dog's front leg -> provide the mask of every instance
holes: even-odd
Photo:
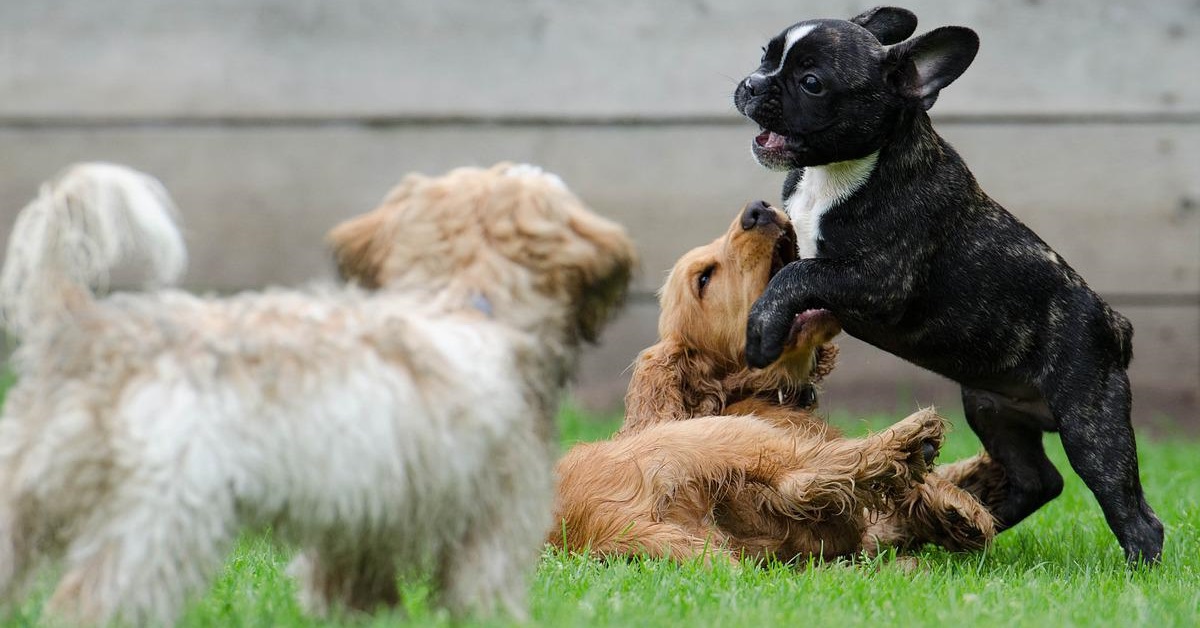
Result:
[[[1005,396],[964,386],[962,390],[962,402],[967,421],[991,457],[1003,470],[1003,495],[998,499],[989,500],[989,507],[997,519],[998,530],[1002,531],[1015,525],[1060,494],[1063,488],[1063,478],[1047,455],[1043,445],[1043,418],[1027,411],[1027,405]]]
[[[777,360],[784,350],[797,315],[808,310],[829,309],[841,321],[856,320],[878,322],[886,322],[898,319],[912,291],[915,273],[911,263],[905,267],[892,266],[885,268],[880,264],[864,263],[856,259],[809,258],[794,262],[784,267],[769,283],[765,291],[752,306],[747,325],[746,361],[753,368],[763,368]]]

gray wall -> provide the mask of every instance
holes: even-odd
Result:
[[[184,211],[193,262],[186,284],[195,289],[230,290],[330,276],[321,235],[336,221],[371,208],[401,174],[509,159],[538,163],[560,174],[592,207],[625,223],[639,241],[644,265],[628,310],[585,361],[576,396],[594,408],[619,404],[629,361],[655,338],[655,289],[678,254],[721,233],[743,202],[756,197],[777,200],[781,177],[757,167],[747,149],[755,130],[734,113],[729,96],[736,79],[754,67],[764,40],[794,21],[815,16],[850,16],[869,5],[846,1],[664,2],[424,2],[261,0],[174,2],[149,0],[0,2],[0,238],[39,183],[72,160],[103,159],[127,163],[161,177]],[[1134,380],[1136,418],[1142,424],[1172,419],[1200,426],[1200,79],[1200,5],[1193,0],[925,1],[909,2],[924,30],[950,23],[975,27],[984,42],[973,67],[943,94],[933,111],[939,129],[967,159],[986,190],[1042,235],[1136,326]],[[827,386],[826,409],[907,410],[922,402],[958,408],[953,385],[845,337],[841,367]]]

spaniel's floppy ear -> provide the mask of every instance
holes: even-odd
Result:
[[[617,435],[634,433],[656,424],[719,413],[726,401],[712,362],[674,342],[662,341],[641,352],[635,362],[633,375],[626,397],[626,418]]]
[[[351,281],[370,289],[376,289],[381,286],[383,265],[386,261],[389,248],[386,243],[388,229],[386,216],[382,210],[377,210],[356,217],[339,224],[328,233],[327,241],[331,247],[340,277],[346,281]]]

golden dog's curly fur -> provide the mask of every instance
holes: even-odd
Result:
[[[826,312],[809,312],[781,360],[761,372],[746,368],[743,356],[745,322],[751,305],[777,270],[795,258],[795,235],[784,213],[759,206],[759,218],[747,218],[748,206],[721,238],[687,253],[676,263],[661,292],[660,341],[639,354],[626,400],[626,422],[612,441],[575,446],[560,462],[556,520],[562,524],[547,537],[556,546],[608,555],[641,553],[683,559],[706,551],[726,556],[771,554],[784,560],[813,555],[829,558],[878,549],[881,545],[910,546],[932,541],[952,549],[980,548],[995,534],[994,520],[969,490],[994,498],[1003,480],[999,467],[983,456],[928,473],[924,463],[941,442],[942,421],[929,411],[919,412],[886,431],[865,439],[847,440],[813,414],[803,389],[832,370],[837,348],[828,343],[841,328]]]
[[[829,439],[818,431],[797,430],[754,416],[716,416],[664,423],[607,441],[577,445],[558,464],[559,491],[554,514],[559,525],[548,532],[547,541],[554,546],[606,556],[645,555],[683,560],[698,558],[737,561],[742,555],[759,558],[771,555],[785,561],[812,555],[827,559],[859,553],[864,547],[865,509],[881,509],[903,498],[927,472],[923,452],[940,447],[945,421],[926,409],[879,433],[863,439]]]
[[[535,566],[552,506],[556,405],[584,340],[594,339],[621,301],[635,259],[632,243],[621,227],[592,213],[554,177],[533,168],[503,164],[488,169],[464,168],[440,177],[408,176],[376,210],[336,228],[330,237],[343,274],[378,289],[370,292],[351,286],[257,292],[222,298],[198,297],[172,289],[96,298],[88,286],[137,253],[155,270],[181,270],[183,247],[160,185],[147,177],[113,165],[86,165],[66,172],[21,213],[0,281],[0,306],[20,344],[12,362],[19,376],[0,417],[0,602],[14,600],[39,564],[60,557],[65,563],[46,612],[69,623],[170,624],[189,597],[204,590],[241,529],[266,527],[302,548],[291,568],[305,609],[321,614],[332,604],[363,610],[398,604],[397,574],[431,565],[435,600],[455,614],[501,610],[523,616],[526,579]]]

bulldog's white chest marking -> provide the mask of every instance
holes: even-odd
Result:
[[[800,258],[816,257],[817,252],[817,242],[820,236],[820,220],[824,213],[839,202],[850,196],[865,183],[874,169],[878,156],[878,151],[864,158],[805,168],[800,184],[786,204],[786,209],[797,233],[799,254]]]

